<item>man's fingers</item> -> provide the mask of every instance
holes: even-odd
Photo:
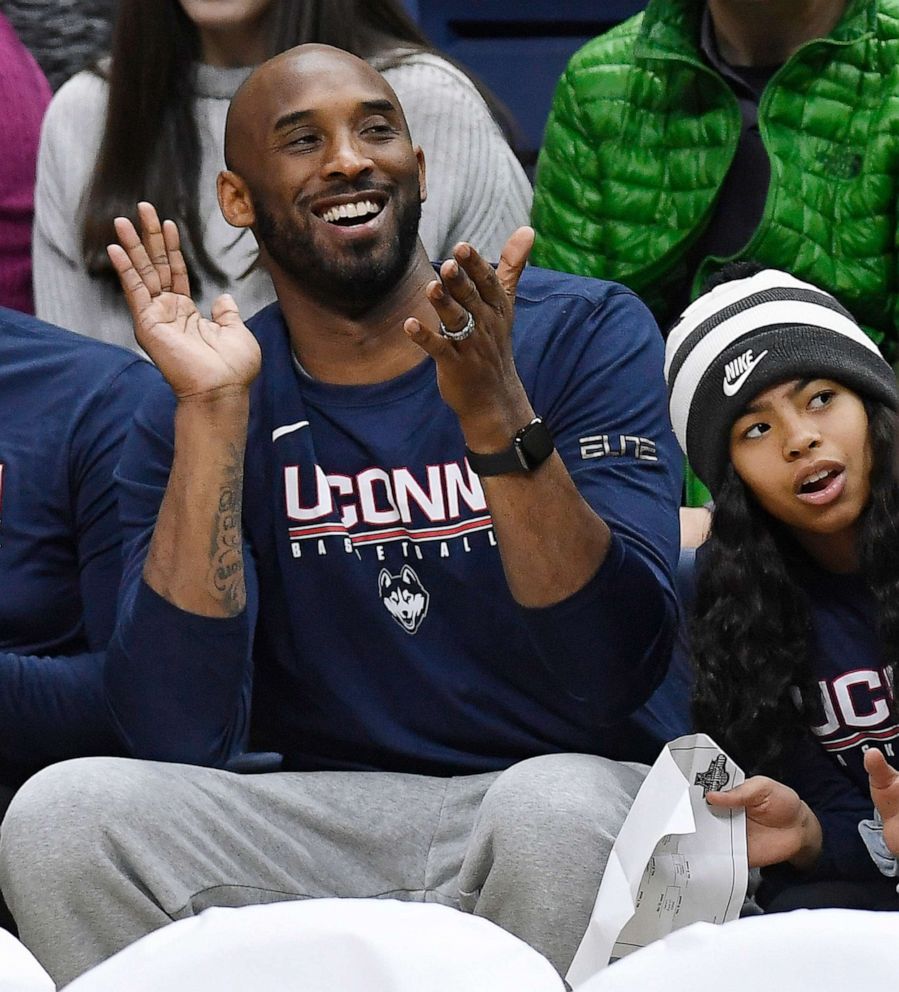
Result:
[[[162,226],[154,206],[150,202],[142,201],[138,203],[138,215],[141,223],[142,241],[150,261],[156,271],[161,291],[166,292],[170,291],[172,287],[172,274]]]
[[[453,250],[453,257],[469,277],[474,289],[480,298],[489,306],[496,310],[501,310],[507,301],[506,293],[492,265],[484,259],[470,244],[463,242],[456,245]]]
[[[880,750],[872,747],[867,750],[864,755],[864,766],[869,776],[870,785],[872,789],[888,789],[899,776],[899,772],[891,767]]]
[[[225,327],[240,325],[243,323],[236,302],[230,294],[223,294],[213,302],[211,310],[212,319],[217,323]]]
[[[172,277],[172,283],[171,288],[174,293],[185,296],[190,296],[189,278],[186,263],[181,250],[179,229],[172,220],[165,220],[162,226],[162,232]]]
[[[109,244],[107,248],[107,253],[118,276],[124,292],[127,304],[136,323],[140,323],[142,312],[152,304],[152,297],[144,281],[133,266],[128,252],[119,244]]]
[[[129,219],[117,216],[114,220],[114,226],[119,243],[127,253],[133,267],[143,281],[151,297],[159,294],[161,290],[159,277],[155,267],[150,260],[145,247],[134,226]]]
[[[455,350],[448,339],[426,327],[416,318],[407,318],[403,325],[404,333],[436,361],[451,359],[457,358]]]
[[[525,267],[528,257],[533,246],[535,235],[533,228],[524,226],[514,231],[507,241],[502,251],[499,263],[496,270],[497,277],[505,292],[510,299],[514,299],[517,286],[520,276]]]
[[[445,296],[453,298],[466,312],[464,318],[450,324],[443,320],[452,329],[457,329],[455,323],[463,324],[467,319],[468,313],[474,314],[476,320],[483,324],[494,308],[484,299],[473,281],[465,270],[456,259],[452,258],[444,261],[439,270]],[[431,302],[436,304],[434,298]]]
[[[433,282],[426,288],[426,294],[438,317],[447,329],[454,332],[462,330],[468,322],[470,312],[450,295],[445,284],[438,282]]]

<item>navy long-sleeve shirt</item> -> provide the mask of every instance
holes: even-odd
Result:
[[[439,396],[433,364],[429,358],[396,379],[371,385],[338,386],[312,380],[295,367],[280,308],[273,304],[248,323],[262,346],[263,368],[252,390],[243,505],[249,607],[237,618],[215,619],[186,614],[159,597],[140,575],[172,459],[174,398],[165,388],[154,390],[138,415],[119,468],[126,557],[120,621],[107,658],[107,691],[125,742],[136,756],[221,765],[245,746],[284,754],[286,769],[384,769],[437,774],[471,773],[502,768],[529,756],[556,751],[594,752],[617,758],[653,759],[666,734],[656,713],[631,714],[647,699],[666,669],[677,615],[672,577],[678,546],[677,510],[682,466],[667,416],[660,335],[646,308],[631,292],[615,285],[528,268],[519,285],[514,336],[516,364],[533,406],[544,417],[578,489],[614,533],[608,556],[594,577],[576,594],[546,609],[524,609],[508,590],[483,490],[466,463],[459,421]]]
[[[49,762],[86,754],[113,753],[120,749],[105,703],[102,678],[105,649],[113,628],[121,565],[121,538],[113,475],[128,424],[145,389],[160,377],[153,367],[127,351],[97,343],[13,311],[0,308],[0,696],[0,783],[14,785]]]

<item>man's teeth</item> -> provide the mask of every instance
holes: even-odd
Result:
[[[344,203],[329,209],[322,214],[322,219],[330,223],[343,219],[364,217],[378,214],[382,208],[371,201]]]

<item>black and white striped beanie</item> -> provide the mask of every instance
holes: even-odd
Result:
[[[895,409],[899,404],[895,374],[875,345],[846,310],[830,294],[779,270],[765,269],[749,277],[722,283],[689,305],[671,331],[666,342],[665,375],[669,391],[669,408],[675,434],[691,465],[714,496],[720,484],[729,458],[729,435],[732,424],[755,396],[768,387],[796,378],[827,378],[840,382],[861,395],[879,401]]]

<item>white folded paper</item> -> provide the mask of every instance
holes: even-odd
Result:
[[[574,989],[615,960],[693,922],[723,923],[737,918],[745,898],[748,879],[745,816],[744,811],[712,809],[704,799],[707,791],[731,789],[744,781],[743,771],[705,734],[684,736],[666,745],[644,781],[611,852],[587,929],[566,976]]]

